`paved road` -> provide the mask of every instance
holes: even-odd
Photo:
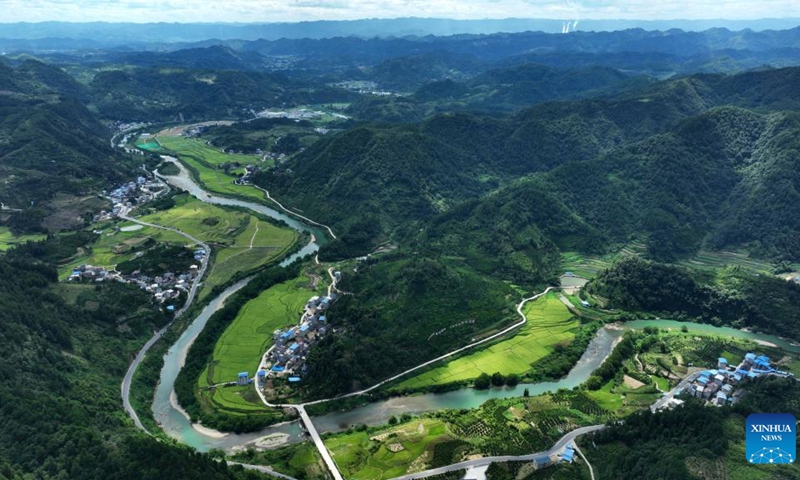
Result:
[[[288,213],[294,216],[304,220],[308,223],[321,227],[327,230],[333,239],[337,238],[330,227],[310,219],[293,211],[286,208],[279,202],[274,198],[270,196],[269,192],[265,189],[256,185],[250,185],[261,191],[265,194],[266,198],[274,203],[282,209]]]
[[[318,432],[302,404],[295,407],[307,429],[309,434],[320,453],[329,470],[333,476],[335,480],[344,480],[336,465],[324,444]]]
[[[603,429],[606,425],[593,425],[595,426],[582,427],[572,431],[563,436],[554,446],[545,451],[519,456],[502,456],[486,457],[479,459],[462,462],[447,466],[406,475],[394,478],[393,480],[408,480],[419,479],[454,471],[496,463],[520,461],[531,461],[537,457],[559,453],[567,444],[574,441],[578,436]]]
[[[189,307],[193,301],[199,286],[208,266],[208,261],[211,251],[208,245],[193,236],[174,228],[163,226],[141,221],[137,219],[129,217],[126,212],[119,215],[121,219],[142,225],[175,232],[202,246],[206,250],[206,254],[201,262],[201,266],[195,279],[188,293],[186,302],[182,308],[175,313],[173,320],[151,337],[137,354],[134,360],[129,367],[123,379],[121,386],[121,393],[124,407],[138,428],[149,434],[150,433],[141,422],[135,410],[130,402],[130,390],[133,377],[139,365],[152,345],[162,337],[176,319],[180,317]]]
[[[699,374],[699,372],[695,372],[684,379],[675,387],[664,395],[653,404],[650,408],[652,412],[654,412],[666,405],[676,394],[684,390],[687,385],[694,381],[694,380]]]
[[[312,421],[305,412],[305,406],[317,404],[336,399],[358,396],[369,392],[414,371],[425,367],[471,348],[499,337],[525,324],[528,320],[521,310],[526,303],[548,293],[554,287],[548,287],[547,289],[536,295],[523,299],[517,306],[517,311],[522,320],[498,333],[416,366],[387,379],[366,389],[336,397],[298,404],[272,404],[267,401],[259,385],[258,379],[254,382],[257,393],[264,404],[270,407],[276,407],[283,408],[287,407],[297,409],[307,429],[313,438],[318,435]],[[315,440],[315,444],[330,470],[337,480],[341,478],[339,471],[321,440]],[[328,272],[332,279],[332,283],[330,287],[335,289],[336,281],[331,268]],[[262,365],[266,361],[267,351],[262,358]]]
[[[368,388],[331,398],[318,400],[304,403],[303,405],[312,405],[322,403],[333,400],[363,395],[414,371],[418,370],[484,343],[491,341],[508,333],[522,326],[527,322],[527,318],[522,312],[522,307],[529,301],[534,300],[547,293],[555,287],[549,287],[541,293],[522,300],[517,306],[517,312],[521,317],[521,321],[497,333],[478,341],[472,343],[448,353],[406,370],[398,374],[384,380]]]
[[[225,462],[229,465],[236,465],[241,466],[246,469],[256,471],[278,478],[286,480],[298,480],[294,478],[277,472],[270,467],[258,465],[246,464],[241,463],[232,461]]]

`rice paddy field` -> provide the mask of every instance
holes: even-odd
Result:
[[[37,241],[42,240],[47,236],[38,234],[30,235],[15,235],[6,227],[0,227],[0,251],[5,251],[20,243],[24,243],[28,241]]]
[[[321,282],[316,289],[309,288],[309,278],[304,275],[297,278],[274,286],[266,290],[245,305],[217,342],[211,362],[198,380],[200,387],[226,382],[235,381],[239,372],[247,371],[252,378],[258,369],[262,356],[272,343],[272,335],[274,330],[298,324],[303,307],[310,297],[321,293],[325,287]],[[212,402],[221,407],[242,409],[244,404],[251,408],[260,407],[260,399],[249,397],[246,391],[238,391],[235,387],[217,388],[212,395]],[[254,391],[251,386],[245,390]]]
[[[580,321],[574,317],[559,299],[556,293],[551,293],[527,304],[523,310],[528,320],[512,338],[501,341],[479,351],[456,359],[441,366],[425,372],[401,382],[395,389],[413,389],[473,379],[478,377],[481,373],[523,374],[529,370],[532,363],[550,354],[556,345],[570,343],[574,337],[574,330],[578,328]]]
[[[175,196],[176,207],[142,217],[143,221],[176,228],[211,244],[217,251],[216,257],[208,272],[204,287],[200,296],[204,297],[215,286],[226,282],[239,271],[247,271],[265,264],[286,254],[298,239],[298,234],[291,229],[278,227],[247,213],[223,208],[202,202],[186,194]]]
[[[224,153],[218,149],[207,145],[205,141],[200,139],[180,136],[171,136],[159,135],[157,138],[160,145],[168,150],[178,152],[179,154],[192,156],[213,166],[217,166],[230,162],[238,162],[242,164],[260,163],[260,158],[255,155],[233,154]]]
[[[412,421],[403,425],[372,433],[358,432],[326,438],[324,442],[335,462],[346,478],[358,480],[378,480],[395,478],[404,474],[410,469],[421,470],[433,457],[432,445],[457,438],[441,420],[427,418]]]

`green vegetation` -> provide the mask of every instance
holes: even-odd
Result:
[[[340,289],[355,294],[345,295],[334,303],[327,315],[332,328],[346,328],[348,335],[328,335],[310,353],[308,361],[307,388],[310,395],[325,396],[374,384],[404,369],[468,343],[470,339],[496,332],[517,319],[514,304],[519,300],[516,292],[506,284],[483,277],[457,261],[421,257],[410,258],[397,254],[383,254],[359,265],[357,274],[345,274]]]
[[[223,284],[240,272],[253,270],[284,256],[298,242],[298,234],[290,229],[274,225],[271,220],[265,220],[249,213],[223,208],[202,202],[185,193],[174,197],[175,206],[169,210],[161,211],[144,216],[142,220],[147,222],[176,228],[212,245],[216,253],[213,263],[209,271],[201,297],[206,295],[216,286]]]
[[[190,449],[155,440],[135,430],[123,409],[119,397],[119,386],[130,359],[157,327],[163,326],[167,319],[151,304],[147,294],[132,286],[117,284],[87,286],[56,284],[57,273],[49,267],[0,259],[0,341],[0,367],[4,373],[0,393],[0,423],[0,463],[3,477],[13,479],[29,477],[86,479],[119,478],[253,479],[257,476],[226,465]]]
[[[588,291],[606,299],[609,306],[632,311],[660,312],[677,320],[694,319],[719,326],[725,324],[740,328],[744,326],[793,338],[800,338],[800,321],[796,307],[800,301],[800,285],[775,277],[764,275],[755,275],[746,269],[735,267],[715,272],[715,276],[706,283],[695,279],[691,271],[684,268],[664,265],[633,258],[627,258],[616,263],[613,267],[599,275],[596,280],[588,285]]]
[[[567,346],[574,337],[574,331],[580,323],[559,300],[556,293],[552,292],[526,304],[523,310],[528,320],[510,339],[501,341],[479,351],[449,362],[442,366],[408,379],[397,385],[396,389],[415,389],[432,385],[437,385],[474,379],[482,373],[491,374],[496,371],[504,375],[513,374],[526,374],[531,368],[531,364],[551,353],[556,345]]]
[[[235,461],[251,464],[257,464],[268,465],[277,471],[301,480],[325,480],[327,469],[313,442],[304,442],[299,444],[283,447],[279,449],[258,451],[248,449],[233,456]]]
[[[38,234],[30,234],[16,235],[10,231],[7,227],[0,227],[0,251],[5,251],[21,243],[24,243],[28,241],[39,241],[44,239],[46,235]]]
[[[235,319],[244,305],[249,301],[257,297],[265,290],[273,286],[297,277],[300,272],[299,266],[295,264],[285,268],[275,266],[263,271],[232,297],[227,300],[223,308],[214,313],[189,350],[186,361],[175,382],[175,392],[180,403],[195,422],[200,421],[208,427],[226,431],[244,432],[257,430],[265,426],[285,419],[284,413],[258,405],[257,400],[253,397],[247,398],[244,387],[221,389],[219,403],[211,404],[208,398],[199,392],[198,380],[214,357],[217,342]],[[256,395],[254,388],[247,388],[254,397]],[[224,403],[225,410],[218,409]]]
[[[211,361],[199,378],[199,384],[203,396],[209,397],[209,401],[223,410],[227,407],[232,407],[235,411],[254,399],[260,410],[263,402],[254,394],[252,386],[243,390],[236,387],[222,387],[213,389],[207,394],[203,388],[217,384],[236,381],[238,372],[248,372],[252,378],[258,369],[263,354],[272,343],[272,333],[277,329],[297,324],[305,304],[311,296],[321,294],[324,286],[320,284],[316,289],[309,288],[309,279],[304,275],[270,287],[244,305],[216,343]],[[241,398],[241,393],[251,398]]]
[[[410,472],[456,463],[471,455],[518,455],[547,449],[567,431],[585,425],[598,423],[612,417],[612,412],[606,411],[581,391],[560,391],[553,394],[534,397],[491,400],[475,410],[447,410],[424,415],[419,418],[402,418],[400,424],[373,428],[359,427],[343,433],[326,436],[325,443],[337,464],[347,477],[359,479],[392,478]]]
[[[638,479],[674,479],[729,478],[733,480],[747,480],[766,477],[781,479],[795,478],[798,473],[796,464],[781,467],[752,465],[747,463],[744,450],[745,417],[753,412],[799,414],[797,399],[800,392],[800,385],[792,379],[764,377],[748,385],[748,394],[734,407],[708,408],[691,399],[681,408],[663,411],[654,415],[647,411],[629,416],[623,425],[614,425],[592,436],[581,439],[582,449],[595,469],[595,475],[601,478]]]
[[[243,166],[249,164],[260,164],[260,158],[256,156],[252,155],[233,154],[221,152],[219,148],[214,148],[206,144],[202,139],[179,136],[171,136],[163,134],[159,134],[157,138],[158,143],[165,149],[176,152],[183,156],[188,156],[215,167],[218,167],[224,164],[238,162]]]
[[[220,126],[207,128],[202,133],[203,138],[208,138],[213,145],[229,150],[248,152],[254,152],[258,150],[289,154],[294,153],[299,147],[308,147],[320,138],[320,134],[314,131],[314,124],[307,120],[297,120],[286,118],[259,118],[252,121],[236,123],[228,126]]]

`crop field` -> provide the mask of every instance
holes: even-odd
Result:
[[[739,266],[747,268],[760,273],[771,274],[775,266],[768,261],[751,258],[746,252],[726,251],[715,252],[707,251],[700,251],[693,257],[687,260],[681,261],[680,264],[691,268],[712,269],[724,268],[730,266]]]
[[[178,152],[179,154],[192,156],[209,164],[215,166],[230,162],[238,162],[244,165],[252,163],[260,163],[260,158],[254,155],[233,154],[223,153],[218,149],[207,145],[205,141],[199,139],[180,136],[170,136],[158,135],[158,142],[165,148],[172,151]]]
[[[575,252],[561,252],[561,260],[562,268],[565,272],[569,271],[580,277],[591,279],[600,271],[610,266],[613,263],[614,255],[608,255],[600,257],[596,256],[588,256]]]
[[[67,263],[58,267],[60,278],[64,279],[69,276],[72,269],[83,264],[88,264],[97,266],[112,267],[124,261],[130,260],[137,252],[142,251],[157,242],[180,244],[188,244],[189,240],[176,233],[151,227],[143,227],[139,229],[127,231],[119,230],[139,225],[129,222],[123,222],[111,228],[104,229],[95,242],[88,248],[84,249]]]
[[[554,292],[526,304],[524,311],[528,320],[514,337],[497,343],[479,351],[451,361],[444,365],[405,380],[394,388],[401,389],[423,387],[473,379],[484,373],[490,374],[497,372],[507,375],[512,373],[523,374],[530,370],[532,363],[550,354],[556,345],[570,343],[574,337],[574,331],[579,325],[579,320],[575,319]]]
[[[45,239],[45,235],[34,234],[32,235],[22,235],[18,236],[13,234],[7,227],[0,227],[0,251],[5,251],[20,243],[24,243],[28,241],[37,241]]]
[[[258,202],[265,203],[265,197],[263,192],[251,186],[240,186],[233,183],[234,177],[225,174],[223,170],[213,168],[202,162],[197,160],[192,156],[180,156],[180,160],[197,172],[196,174],[199,180],[209,191],[223,195],[236,195],[246,197],[254,200]]]
[[[198,381],[201,386],[226,382],[235,381],[239,372],[247,371],[254,376],[263,354],[272,342],[272,334],[276,329],[297,324],[304,305],[310,297],[321,292],[308,288],[308,277],[303,276],[277,285],[266,290],[245,305],[217,342],[211,364]],[[227,403],[223,398],[215,399],[220,403]]]
[[[407,472],[412,465],[419,470],[433,458],[432,446],[455,438],[445,423],[435,419],[419,419],[403,425],[374,433],[358,432],[327,438],[325,444],[336,463],[346,478],[360,480],[378,480],[394,478]]]
[[[201,297],[209,292],[212,287],[224,283],[239,271],[245,271],[264,264],[286,253],[296,240],[298,235],[293,230],[275,226],[247,213],[224,209],[201,201],[184,194],[175,197],[176,206],[168,210],[154,213],[141,218],[143,221],[177,228],[206,242],[219,247],[215,260],[209,271]]]

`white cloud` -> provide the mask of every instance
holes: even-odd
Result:
[[[187,0],[180,1],[130,0],[88,0],[79,2],[63,0],[0,0],[1,22],[61,20],[66,21],[193,22],[266,22],[328,19],[389,18],[408,16],[468,19],[495,18],[616,19],[703,19],[714,18],[737,19],[800,17],[800,0],[675,0],[667,2],[655,0],[604,0],[579,2],[572,0],[293,0]]]

